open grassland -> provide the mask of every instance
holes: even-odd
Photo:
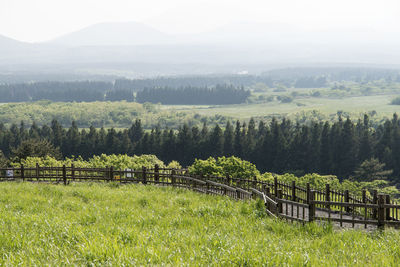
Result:
[[[23,120],[28,126],[35,122],[39,125],[49,125],[54,118],[65,127],[69,127],[74,120],[80,128],[87,128],[92,125],[97,128],[103,127],[108,128],[129,128],[134,120],[141,119],[144,128],[148,129],[159,125],[163,128],[167,127],[176,129],[184,123],[191,126],[196,125],[201,126],[205,121],[210,125],[217,123],[223,127],[228,120],[234,120],[238,119],[244,121],[254,118],[267,121],[273,117],[286,117],[297,121],[314,120],[333,120],[338,111],[343,112],[344,116],[349,116],[353,119],[362,118],[364,113],[370,113],[374,110],[372,120],[377,121],[392,117],[393,113],[400,111],[400,105],[390,105],[391,100],[399,95],[393,94],[386,94],[365,96],[327,97],[317,97],[301,95],[293,98],[292,102],[284,103],[276,99],[270,102],[258,103],[260,102],[235,105],[209,106],[176,105],[142,104],[122,101],[116,102],[68,103],[43,101],[24,103],[13,103],[0,105],[0,121],[9,127],[12,123],[18,124]],[[300,88],[294,92],[301,92]],[[273,93],[278,95],[283,93]]]
[[[400,106],[396,105],[390,105],[390,101],[398,95],[375,95],[373,96],[360,96],[340,98],[328,98],[300,97],[295,99],[289,103],[281,103],[276,101],[264,103],[244,104],[238,105],[216,106],[162,106],[162,109],[172,110],[180,112],[194,112],[203,116],[212,116],[216,114],[229,117],[245,120],[252,117],[267,118],[273,116],[285,116],[291,118],[297,118],[303,111],[304,113],[315,111],[324,119],[330,118],[329,116],[337,113],[337,111],[342,111],[356,118],[362,117],[362,114],[375,110],[379,118],[391,118],[393,114],[400,111]]]
[[[261,202],[238,202],[227,198],[203,195],[180,189],[136,185],[120,186],[116,184],[73,184],[65,187],[52,185],[21,183],[1,183],[0,188],[0,250],[1,254],[0,265],[46,265],[134,265],[157,264],[180,265],[213,265],[322,266],[395,266],[400,260],[400,233],[393,230],[370,233],[352,230],[334,230],[329,226],[324,227],[313,224],[302,225],[273,220],[265,216]]]

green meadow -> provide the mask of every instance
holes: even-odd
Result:
[[[71,265],[103,266],[152,265],[194,265],[229,266],[233,265],[298,266],[396,266],[400,261],[400,232],[390,229],[383,232],[367,232],[355,230],[340,230],[328,225],[323,226],[314,224],[305,225],[274,220],[266,216],[261,202],[254,201],[242,202],[223,197],[204,195],[182,189],[170,188],[162,188],[154,186],[85,183],[66,186],[58,185],[22,183],[0,183],[0,265],[5,266],[50,265],[54,266]]]

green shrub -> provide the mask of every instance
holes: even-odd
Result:
[[[251,178],[257,176],[261,176],[255,165],[249,162],[233,156],[229,157],[220,157],[216,159],[211,157],[206,160],[202,160],[196,159],[193,165],[189,166],[189,172],[192,174],[198,174],[209,175],[224,176],[228,175],[232,177],[245,178]]]
[[[127,155],[107,155],[103,154],[99,156],[94,156],[86,161],[81,158],[83,157],[71,158],[67,158],[64,160],[58,160],[52,157],[47,156],[43,158],[39,157],[29,157],[21,161],[22,164],[27,167],[34,167],[37,163],[41,166],[51,167],[64,165],[69,166],[73,163],[75,167],[96,168],[103,168],[107,166],[112,166],[117,169],[126,169],[124,168],[139,169],[144,166],[147,168],[153,168],[157,163],[161,167],[165,167],[164,162],[160,160],[154,155],[129,156]],[[19,163],[14,163],[13,166],[19,167]]]

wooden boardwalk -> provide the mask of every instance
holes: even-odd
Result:
[[[295,182],[289,183],[283,183],[276,178],[271,182],[254,179],[244,179],[240,178],[194,175],[188,174],[187,170],[183,170],[160,168],[156,165],[152,169],[143,168],[136,170],[130,169],[118,170],[113,167],[99,168],[77,168],[73,166],[51,167],[38,166],[26,168],[22,165],[18,168],[12,168],[0,169],[0,181],[20,181],[58,183],[66,185],[72,182],[84,182],[88,181],[150,184],[162,186],[172,186],[190,189],[202,193],[216,195],[223,195],[237,200],[260,199],[264,202],[266,212],[271,216],[288,220],[306,223],[311,222],[331,222],[334,226],[356,228],[372,230],[378,228],[382,229],[386,227],[400,227],[400,205],[390,200],[388,195],[379,194],[375,191],[370,192],[372,197],[368,197],[367,191],[363,190],[359,196],[352,195],[348,190],[342,192],[331,190],[330,185],[326,185],[325,190],[314,189],[308,184],[304,187],[298,186]]]

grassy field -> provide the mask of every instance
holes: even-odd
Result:
[[[400,106],[396,105],[390,105],[390,101],[398,95],[389,94],[385,95],[362,96],[339,98],[322,98],[308,97],[296,98],[292,103],[281,103],[276,101],[272,102],[256,104],[248,104],[221,106],[161,106],[162,109],[178,111],[179,112],[194,112],[203,116],[212,116],[216,114],[229,117],[237,118],[243,120],[253,117],[266,118],[275,115],[284,116],[292,118],[298,116],[303,112],[308,112],[317,111],[320,115],[326,119],[331,115],[335,115],[339,110],[349,114],[353,117],[362,117],[362,114],[367,113],[374,110],[380,118],[386,117],[391,118],[394,112],[400,112]]]
[[[247,121],[252,117],[258,120],[268,121],[273,117],[285,117],[302,122],[306,120],[335,120],[338,111],[343,112],[345,118],[348,114],[352,119],[362,118],[364,113],[370,113],[374,111],[373,121],[380,121],[386,118],[391,118],[394,112],[400,112],[400,105],[390,105],[391,100],[399,95],[392,92],[383,94],[336,97],[311,97],[309,91],[313,89],[290,89],[298,95],[289,103],[283,103],[276,98],[279,96],[290,95],[290,92],[281,92],[255,93],[254,99],[258,95],[273,96],[274,100],[267,102],[258,102],[236,105],[210,106],[175,105],[143,104],[122,101],[118,102],[65,103],[59,102],[42,101],[25,103],[13,103],[0,105],[0,121],[9,127],[12,123],[19,124],[21,120],[30,126],[34,121],[39,125],[50,124],[53,119],[57,119],[64,127],[70,127],[72,121],[76,121],[79,128],[87,128],[92,125],[97,128],[103,127],[108,128],[112,127],[120,129],[131,127],[133,120],[141,119],[144,128],[148,129],[154,127],[158,124],[163,128],[167,127],[176,129],[184,123],[191,126],[196,125],[201,126],[205,121],[210,125],[219,124],[225,127],[227,120],[238,120]]]
[[[1,254],[0,265],[113,265],[117,266],[130,265],[255,265],[278,266],[396,266],[400,260],[400,233],[393,230],[369,233],[352,230],[335,230],[328,226],[322,227],[314,224],[302,225],[273,220],[265,216],[260,202],[238,202],[227,198],[203,195],[183,190],[150,186],[132,185],[126,186],[90,184],[71,185],[66,187],[53,185],[20,183],[1,183],[0,188],[0,248]]]

